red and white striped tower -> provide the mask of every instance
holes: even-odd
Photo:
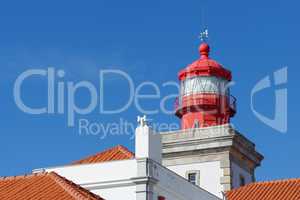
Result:
[[[236,101],[234,97],[230,95],[229,87],[228,87],[232,77],[230,71],[222,67],[222,65],[215,61],[209,58],[209,54],[210,48],[208,44],[204,42],[199,46],[200,58],[179,72],[178,77],[181,83],[180,95],[177,101],[176,110],[176,114],[181,120],[181,128],[184,129],[205,127],[225,124],[230,122],[230,118],[233,117],[236,112]]]

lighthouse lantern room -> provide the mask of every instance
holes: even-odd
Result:
[[[176,108],[176,114],[181,120],[181,128],[184,129],[205,127],[225,124],[230,122],[230,118],[233,117],[236,112],[236,100],[230,93],[229,87],[232,76],[230,71],[226,69],[219,63],[209,58],[210,46],[204,42],[199,47],[200,58],[179,72],[178,77],[181,85],[179,98],[177,99]]]

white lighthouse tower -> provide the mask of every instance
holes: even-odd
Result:
[[[210,48],[207,43],[202,43],[199,48],[200,58],[195,61],[184,69],[180,71],[178,77],[181,84],[181,89],[177,103],[175,112],[177,117],[181,118],[181,130],[172,132],[161,133],[162,141],[162,161],[164,165],[195,184],[220,197],[222,197],[223,192],[236,188],[248,183],[255,181],[255,171],[256,167],[260,166],[263,156],[256,151],[254,144],[230,125],[230,119],[236,112],[235,98],[231,96],[228,86],[232,77],[230,71],[226,69],[220,64],[209,57]]]

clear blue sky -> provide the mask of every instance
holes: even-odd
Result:
[[[211,56],[231,70],[236,84],[231,91],[238,100],[238,112],[233,121],[236,128],[257,144],[257,149],[266,157],[261,166],[257,171],[257,180],[300,177],[300,169],[299,148],[300,144],[299,125],[299,63],[299,37],[300,33],[299,22],[299,12],[300,2],[293,0],[285,0],[263,1],[259,0],[245,1],[201,1],[197,0],[185,1],[154,0],[150,1],[100,1],[33,1],[1,1],[0,6],[0,111],[1,115],[0,122],[0,176],[28,173],[35,168],[64,164],[117,144],[122,144],[133,150],[135,143],[126,136],[110,136],[102,140],[97,136],[79,136],[77,128],[68,128],[66,115],[29,115],[24,113],[16,106],[13,96],[13,85],[19,74],[30,68],[44,69],[51,67],[64,70],[66,75],[62,82],[88,80],[94,84],[98,84],[97,72],[101,69],[120,69],[131,75],[136,85],[146,80],[161,84],[166,81],[177,80],[177,72],[198,57],[199,33],[203,27],[203,15],[210,32]],[[250,91],[259,80],[284,66],[288,66],[288,84],[281,87],[288,87],[288,132],[284,134],[278,132],[258,120],[250,109]],[[44,79],[34,78],[24,84],[24,101],[32,105],[44,105],[46,101],[46,84]],[[126,102],[128,94],[121,79],[113,78],[108,83],[105,97],[110,107]],[[93,121],[104,123],[119,121],[120,117],[134,123],[139,112],[133,105],[121,114],[105,115],[94,112],[86,117]],[[270,88],[256,97],[256,109],[270,117],[274,116],[274,88]],[[178,122],[175,116],[160,113],[149,116],[156,122]],[[83,92],[77,96],[80,105],[85,105],[89,99],[87,94]],[[144,102],[147,107],[154,107],[160,105],[158,100]],[[164,94],[174,91],[163,89]],[[168,106],[173,106],[171,100]]]

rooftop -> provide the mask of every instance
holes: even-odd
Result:
[[[68,200],[103,200],[102,198],[94,194],[70,181],[62,177],[54,172],[46,173],[40,173],[27,175],[10,177],[6,177],[0,178],[0,199],[20,200],[20,199],[43,200],[53,199]]]
[[[226,195],[228,200],[299,200],[300,198],[300,178],[298,179],[289,179],[273,181],[265,182],[260,182],[252,183],[240,188],[229,191]]]
[[[87,164],[103,162],[117,160],[125,160],[132,159],[136,156],[134,154],[125,147],[121,145],[119,145],[114,147],[113,147],[100,152],[82,159],[74,162],[71,164]]]

